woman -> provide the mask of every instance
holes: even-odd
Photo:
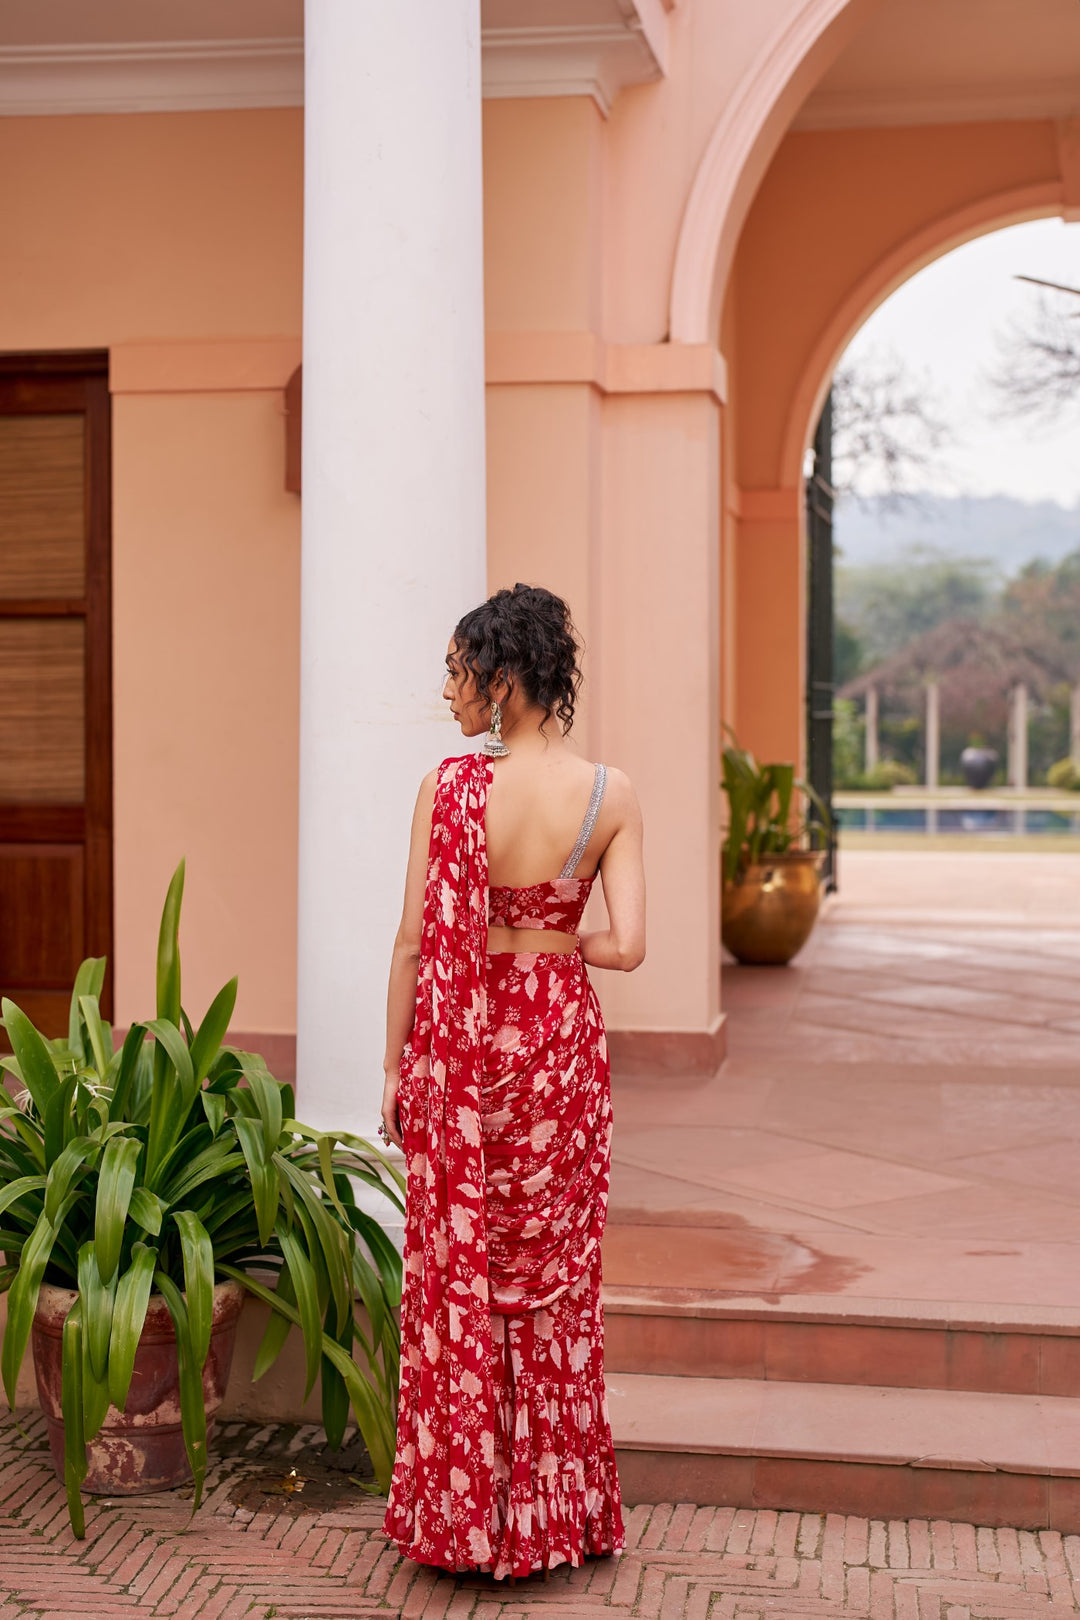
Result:
[[[459,621],[448,649],[444,695],[465,737],[486,734],[481,752],[445,760],[421,785],[413,823],[403,911],[390,976],[382,1135],[404,1149],[408,1171],[401,1391],[396,1462],[384,1528],[404,1555],[451,1570],[487,1569],[500,1579],[620,1550],[624,1544],[618,1484],[604,1393],[600,1250],[609,1183],[611,1119],[608,1062],[601,1013],[585,965],[630,971],[645,955],[640,816],[632,787],[621,771],[585,763],[566,743],[580,681],[577,645],[566,604],[547,590],[518,585],[499,592]],[[610,926],[579,935],[577,927],[596,872],[600,871]]]

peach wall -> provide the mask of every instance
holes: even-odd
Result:
[[[993,124],[792,133],[783,142],[750,211],[738,250],[735,320],[741,382],[737,410],[737,478],[742,487],[779,487],[787,403],[795,393],[819,336],[835,310],[880,260],[940,220],[942,250],[950,244],[949,219],[977,199],[1060,178],[1054,126],[1047,121]],[[920,266],[913,256],[909,274]]]
[[[257,111],[0,119],[0,171],[4,176],[4,250],[0,257],[0,346],[8,348],[106,347],[122,339],[299,333],[301,269],[302,114],[296,109]]]
[[[156,933],[165,888],[177,859],[188,857],[182,935],[186,1003],[193,1018],[235,971],[241,976],[235,1027],[256,1032],[295,1029],[299,537],[296,500],[281,487],[281,402],[269,392],[123,396],[114,400],[114,428],[119,446],[114,487],[114,693],[116,806],[117,1020],[124,1024],[153,1006]]]
[[[719,566],[718,403],[707,395],[635,396],[605,400],[601,706],[600,732],[606,757],[626,769],[635,782],[645,816],[650,955],[633,976],[598,975],[605,1014],[618,1030],[713,1033],[719,1022]]]
[[[585,685],[575,721],[574,738],[587,756],[599,751],[601,744],[594,719],[594,690],[602,677],[598,640],[599,624],[595,608],[601,440],[600,398],[587,383],[487,387],[488,511],[488,585],[494,591],[520,579],[545,584],[571,602],[576,625],[583,641]]]
[[[106,347],[112,351],[114,492],[114,791],[116,846],[116,1017],[120,1023],[153,1010],[152,964],[160,906],[172,866],[186,852],[189,864],[183,926],[187,1003],[194,1015],[232,972],[240,975],[237,1028],[291,1031],[295,1016],[296,799],[299,501],[283,492],[282,386],[298,357],[300,331],[302,114],[276,111],[0,119],[0,170],[4,175],[4,251],[0,256],[0,350]]]
[[[487,101],[483,111],[484,165],[485,316],[488,331],[586,331],[599,329],[603,222],[602,158],[605,129],[599,110],[589,97]]]

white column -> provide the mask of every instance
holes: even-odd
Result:
[[[1028,784],[1028,693],[1025,683],[1019,683],[1012,689],[1008,733],[1008,766],[1007,773],[1009,785],[1016,789],[1025,789]]]
[[[926,684],[925,749],[925,784],[928,789],[937,789],[939,784],[940,764],[940,686],[935,680]]]
[[[304,432],[301,634],[298,1035],[298,1112],[308,1123],[373,1132],[381,1096],[387,971],[401,903],[412,806],[423,773],[464,746],[440,699],[446,644],[457,618],[485,595],[482,236],[479,0],[395,0],[387,6],[350,0],[307,0],[305,50]]]
[[[879,762],[879,696],[877,686],[870,686],[866,693],[865,720],[865,770],[868,775],[875,770]]]
[[[1070,696],[1070,756],[1076,764],[1080,766],[1080,684],[1072,688]]]

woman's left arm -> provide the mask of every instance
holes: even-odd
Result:
[[[402,915],[393,946],[388,987],[382,1118],[393,1142],[400,1148],[402,1143],[397,1107],[400,1060],[413,1026],[429,846],[437,771],[432,771],[422,781],[413,815]]]

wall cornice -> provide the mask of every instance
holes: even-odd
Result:
[[[303,41],[297,38],[257,40],[177,40],[99,44],[0,46],[0,116],[210,110],[214,109],[295,106],[303,101]]]
[[[486,29],[482,35],[482,93],[488,99],[589,95],[606,117],[619,92],[625,87],[658,79],[667,69],[667,18],[657,0],[638,0],[629,19],[598,25]]]
[[[259,39],[191,39],[0,46],[0,116],[182,111],[303,105],[304,51],[300,36]],[[486,98],[591,96],[605,117],[622,88],[660,78],[667,68],[670,0],[611,0],[610,19],[578,25],[546,26],[528,16],[542,17],[543,6],[525,6],[520,26],[489,28],[482,32],[482,87]]]

